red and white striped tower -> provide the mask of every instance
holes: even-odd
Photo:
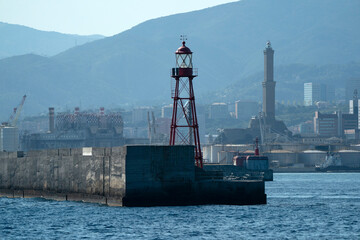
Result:
[[[192,60],[192,53],[190,49],[185,46],[185,41],[183,41],[181,47],[175,52],[176,60],[176,67],[172,68],[172,72],[171,76],[174,80],[174,89],[172,89],[173,106],[173,110],[170,135],[170,145],[195,145],[195,160],[196,166],[202,168],[203,164],[203,161],[200,143],[198,123],[197,119],[195,103],[195,97],[193,87],[193,80],[197,75],[197,69],[193,69]],[[186,39],[182,36],[182,40]]]

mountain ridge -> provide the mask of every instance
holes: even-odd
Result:
[[[44,31],[21,25],[2,22],[0,22],[0,59],[20,55],[29,54],[33,53],[34,54],[46,56],[53,56],[68,49],[85,43],[104,38],[102,35],[89,35],[85,36],[73,34],[66,34],[53,31]]]

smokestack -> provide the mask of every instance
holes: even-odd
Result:
[[[100,112],[99,110],[100,114],[100,115],[104,115],[104,107],[100,107]]]
[[[54,109],[55,108],[51,107],[49,109],[49,132],[52,133],[54,132],[54,125],[55,127],[54,123],[55,125],[54,118]]]
[[[75,111],[74,114],[77,115],[79,114],[80,110],[80,108],[79,107],[75,107]]]

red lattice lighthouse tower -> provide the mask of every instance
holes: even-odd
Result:
[[[172,68],[172,72],[171,76],[174,80],[172,91],[173,105],[173,110],[170,135],[170,145],[195,145],[195,160],[196,166],[202,168],[203,162],[200,143],[198,122],[197,119],[195,103],[195,97],[193,87],[193,80],[197,75],[197,69],[193,69],[192,58],[192,53],[190,49],[185,46],[185,41],[183,41],[181,47],[175,52],[176,60],[176,67]]]

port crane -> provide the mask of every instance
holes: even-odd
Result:
[[[9,119],[4,125],[6,125],[10,126],[15,127],[17,123],[19,117],[25,101],[27,96],[25,94],[22,98],[22,99],[18,106],[13,109],[13,113],[11,115]]]

